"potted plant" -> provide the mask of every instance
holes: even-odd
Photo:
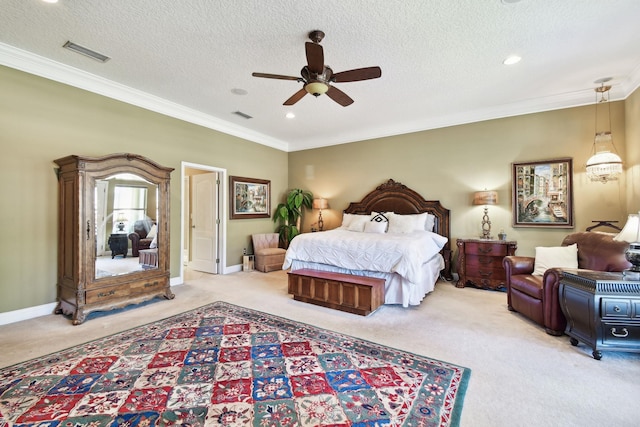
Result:
[[[300,233],[299,228],[304,208],[312,209],[313,196],[311,192],[298,189],[292,189],[288,194],[285,203],[280,203],[277,207],[273,215],[273,220],[279,224],[275,231],[279,233],[280,241],[286,249],[294,237]]]

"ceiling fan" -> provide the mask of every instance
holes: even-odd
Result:
[[[319,44],[325,36],[324,32],[315,30],[309,33],[309,38],[313,41],[305,43],[307,63],[301,70],[301,77],[253,72],[252,76],[256,77],[287,80],[293,80],[304,83],[303,87],[283,103],[283,105],[294,105],[308,93],[317,97],[324,94],[339,104],[346,107],[354,102],[348,95],[331,84],[367,80],[381,77],[381,68],[377,66],[356,69],[340,72],[334,74],[332,69],[324,64],[323,47]]]

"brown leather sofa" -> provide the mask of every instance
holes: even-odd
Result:
[[[551,268],[546,271],[543,276],[533,276],[535,257],[515,256],[507,256],[502,260],[506,275],[508,309],[519,313],[544,327],[547,333],[553,335],[563,335],[566,325],[566,321],[559,304],[559,285],[564,270],[557,268]],[[568,246],[576,243],[578,252],[578,268],[599,271],[620,272],[632,265],[625,258],[625,251],[628,247],[628,243],[613,240],[615,234],[595,232],[578,232],[566,236],[562,242],[562,246]]]

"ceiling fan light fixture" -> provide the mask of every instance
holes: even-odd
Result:
[[[328,91],[329,87],[328,85],[322,82],[317,81],[313,81],[308,83],[304,86],[304,87],[307,92],[312,95],[317,97],[321,95],[326,93]]]

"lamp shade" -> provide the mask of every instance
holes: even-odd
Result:
[[[637,214],[629,214],[627,221],[625,225],[620,233],[614,237],[614,240],[619,241],[624,241],[630,243],[640,242],[640,212]]]
[[[473,205],[494,205],[498,203],[498,193],[495,191],[488,191],[478,191],[474,193],[473,200]]]
[[[120,212],[117,217],[116,220],[118,222],[122,222],[127,221],[127,218],[124,212]]]
[[[313,209],[320,209],[320,210],[324,209],[328,209],[329,207],[327,199],[321,198],[317,198],[313,200],[313,205],[312,203]]]

